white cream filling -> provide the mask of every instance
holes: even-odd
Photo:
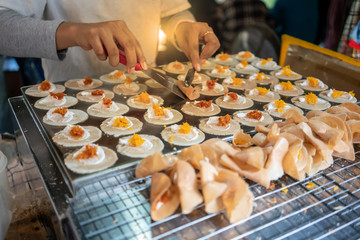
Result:
[[[333,89],[330,89],[327,94],[327,96],[331,99],[333,99],[345,101],[351,101],[353,99],[355,98],[351,95],[352,94],[347,93],[343,95],[340,97],[334,98],[331,96],[333,93]]]
[[[301,83],[299,84],[302,86],[314,87],[310,85],[308,80],[307,79],[305,80]],[[318,86],[315,88],[323,88],[325,85],[321,80],[317,79],[318,81]]]
[[[65,137],[69,140],[74,140],[79,141],[87,139],[90,135],[89,131],[88,131],[84,128],[80,126],[78,127],[80,128],[84,131],[83,136],[81,138],[77,139],[75,139],[75,138],[71,136],[70,132],[72,127],[74,127],[74,125],[68,125],[60,132],[60,136],[61,135]]]
[[[260,63],[262,62],[260,61],[256,63],[256,66],[266,68],[273,68],[277,67],[277,63],[274,61],[268,61],[264,64]]]
[[[135,97],[130,99],[129,102],[136,105],[141,104],[148,105],[152,104],[150,105],[158,104],[159,100],[158,102],[158,99],[154,98],[153,96],[149,95],[150,101],[149,103],[146,103],[135,101],[136,98]]]
[[[85,79],[83,79],[78,81],[77,82],[78,86],[81,87],[89,87],[93,86],[94,82],[93,80],[90,84],[85,84],[84,81],[85,83]]]
[[[114,77],[115,75],[118,71],[119,70],[115,70],[108,74],[109,77]],[[125,80],[126,79],[126,75],[125,74],[121,75],[121,77],[117,80]]]
[[[250,53],[252,55],[248,58],[246,58],[245,55],[246,51],[240,51],[239,53],[238,51],[237,57],[241,59],[250,59],[254,58],[254,54]]]
[[[215,83],[214,87],[213,89],[209,89],[205,81],[202,85],[202,91],[224,91],[224,87],[220,84],[219,83]]]
[[[44,91],[48,92],[51,92],[55,90],[56,88],[56,86],[52,83],[50,81],[50,88],[47,90]],[[38,90],[41,91],[43,91],[43,90],[41,90],[40,85],[39,83],[38,88]]]
[[[274,90],[279,91],[297,91],[297,90],[294,86],[294,89],[288,90],[284,90],[282,85],[278,84],[276,86],[275,84]]]
[[[261,96],[274,97],[274,93],[271,91],[270,90],[267,94],[261,95],[260,95],[258,90],[255,88],[249,91],[249,93],[250,96]]]
[[[217,55],[216,55],[215,59],[218,61],[226,63],[232,62],[233,61],[231,57],[230,57],[227,59],[225,61],[220,58],[221,55],[219,54]]]
[[[191,141],[197,139],[199,135],[199,131],[193,127],[191,127],[191,129],[189,133],[187,134],[179,133],[180,125],[175,124],[175,125],[170,126],[170,131],[171,129],[172,134],[174,137],[178,137],[184,139],[186,141]]]
[[[212,129],[222,131],[226,130],[230,128],[230,123],[225,126],[217,126],[219,117],[213,116],[215,117],[209,117],[208,121],[206,123],[207,126]]]
[[[114,128],[127,129],[131,128],[133,125],[132,121],[126,117],[124,118],[129,121],[129,126],[127,127],[115,127],[113,125],[115,121],[119,116],[117,116],[112,118],[111,119],[108,123],[108,126],[114,127]]]
[[[123,90],[126,91],[130,91],[135,92],[139,90],[140,88],[138,84],[132,82],[131,84],[127,84],[127,83],[119,85],[118,87]]]
[[[306,100],[304,96],[302,96],[298,98],[299,100],[299,102],[305,103],[311,105],[313,104],[309,104]],[[318,98],[317,101],[318,102],[314,105],[322,104],[325,104],[326,102],[327,101],[320,99],[322,98]]]
[[[78,160],[84,165],[93,165],[101,163],[105,158],[105,154],[103,149],[101,148],[103,147],[98,146],[95,144],[90,144],[91,147],[93,147],[97,146],[97,150],[96,152],[97,156],[92,157],[88,159],[77,159]],[[73,154],[73,158],[75,158],[76,160],[76,156],[77,156],[83,151],[86,149],[86,145],[81,148],[81,149],[77,151]]]
[[[277,106],[276,106],[274,101],[268,104],[268,111],[273,112],[277,112],[277,108],[278,110]],[[286,104],[284,108],[284,112],[289,109],[292,108],[288,105],[290,104]]]
[[[149,119],[165,120],[169,120],[173,119],[174,116],[172,112],[169,110],[165,108],[164,111],[164,115],[158,116],[155,115],[155,112],[153,108],[151,106],[147,111],[147,115]]]
[[[105,105],[104,105],[102,100],[97,103],[91,106],[91,108],[99,111],[100,112],[115,112],[119,110],[119,108],[116,103],[112,102],[112,103],[109,108]]]
[[[182,71],[186,68],[185,67],[182,63],[176,62],[172,62],[173,63],[169,63],[167,66],[168,71],[169,70],[176,71]],[[174,64],[181,66],[181,68],[178,68],[180,69],[174,67]]]
[[[241,63],[237,64],[235,67],[236,69],[247,70],[256,70],[256,68],[249,64],[248,65],[247,64],[245,68],[244,65]]]
[[[53,106],[61,106],[65,104],[66,103],[66,99],[65,96],[60,100],[58,100],[55,98],[49,95],[48,96],[40,100],[39,103],[44,105]]]
[[[49,110],[46,115],[48,120],[52,121],[53,122],[60,122],[64,123],[66,122],[70,122],[73,118],[74,113],[73,112],[68,110],[66,114],[63,117],[61,114],[57,113],[53,113],[54,110],[55,112],[55,108],[53,108]]]
[[[220,75],[225,75],[223,76],[231,75],[231,71],[228,69],[224,69],[225,72],[224,73],[220,73],[218,69],[214,68],[211,72],[211,74]]]
[[[142,145],[134,147],[130,145],[128,141],[131,137],[125,138],[123,138],[119,139],[119,144],[123,146],[125,146],[131,149],[136,149],[137,152],[144,152],[149,150],[153,148],[153,143],[145,136],[141,136],[143,140],[144,139],[145,140]]]
[[[257,120],[255,119],[249,118],[245,115],[247,115],[247,113],[237,113],[236,115],[240,118],[247,120],[245,121],[254,122],[260,122],[264,120],[264,117],[262,113],[262,115],[260,119],[261,120]]]
[[[237,94],[237,98],[238,97],[236,100],[232,100],[232,98],[230,96],[226,95],[224,96],[223,101],[226,102],[233,104],[244,104],[246,102],[246,98],[242,96]]]
[[[260,81],[263,80],[268,80],[271,78],[266,75],[261,75],[260,80],[257,78],[257,74],[254,74],[250,76],[249,79],[250,80]]]

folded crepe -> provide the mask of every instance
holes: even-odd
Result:
[[[141,178],[166,169],[172,167],[175,163],[177,161],[177,157],[173,155],[165,157],[160,153],[158,152],[153,153],[155,154],[150,155],[142,160],[141,162],[137,164],[136,168],[135,173],[136,178]]]
[[[353,103],[349,104],[351,105],[345,105],[341,104],[341,105],[334,106],[326,110],[327,113],[337,116],[345,121],[345,120],[349,120],[353,119],[356,120],[360,120],[360,113],[356,112],[358,108],[359,107],[355,104],[356,107],[355,108]],[[344,116],[345,114],[345,118],[344,120]],[[352,110],[353,109],[355,110]]]
[[[267,135],[263,133],[256,133],[252,138],[252,142],[257,146],[264,146],[267,142]]]
[[[152,176],[152,180],[150,194],[151,213],[151,217],[154,221],[158,221],[163,219],[173,214],[178,207],[180,202],[179,201],[179,196],[177,190],[175,186],[171,184],[170,178],[166,174],[160,173],[154,173]]]
[[[346,121],[346,122],[350,129],[352,136],[353,139],[352,140],[353,143],[360,143],[360,121],[358,120],[350,120]]]
[[[272,180],[276,180],[284,175],[283,164],[282,166],[283,160],[283,159],[288,150],[289,145],[287,140],[284,137],[278,136],[270,154],[269,155],[267,160],[265,164],[265,168],[268,173],[269,179]]]
[[[245,164],[249,165],[257,169],[265,168],[264,167],[267,156],[266,152],[263,148],[256,146],[257,147],[253,147],[245,148],[240,151],[238,151],[231,155],[228,154],[235,163],[241,162]]]
[[[303,145],[303,141],[301,139],[297,139],[290,145],[288,150],[283,160],[283,168],[285,172],[286,173],[292,177],[298,180],[303,180],[305,177],[305,171],[307,164],[308,159],[309,161],[307,150]]]
[[[313,170],[313,165],[314,159],[313,159],[316,153],[316,148],[310,143],[303,143],[303,147],[306,148],[307,153],[307,157],[308,157],[305,169],[305,172],[310,176],[314,175],[316,173],[315,170],[314,168]]]
[[[227,186],[226,184],[218,182],[215,181],[215,177],[219,174],[218,173],[214,166],[210,164],[211,163],[205,161],[201,161],[200,163],[201,169],[200,167],[201,183],[202,191],[204,199],[205,205],[205,211],[208,213],[213,213],[221,211],[224,207],[221,197],[225,190],[226,190]]]
[[[182,160],[178,160],[175,165],[176,176],[174,177],[179,194],[180,198],[181,209],[183,214],[188,214],[192,212],[195,207],[203,202],[202,196],[197,188],[197,180],[195,170],[191,165],[192,164]]]
[[[178,158],[181,160],[188,161],[194,168],[199,169],[200,169],[200,161],[205,160],[205,157],[201,148],[200,145],[197,144],[190,147],[188,147],[184,149],[178,154]]]
[[[314,133],[322,140],[332,149],[337,145],[343,136],[344,134],[344,130],[342,130],[331,127],[322,121],[321,121],[317,118],[312,118],[314,119],[310,119],[308,123]]]
[[[244,133],[242,129],[241,129],[233,135],[233,145],[235,145],[237,147],[248,147],[252,145],[253,143],[251,136],[248,134]],[[258,125],[261,126],[263,125]]]
[[[286,119],[286,122],[291,123],[296,123],[296,124],[304,121],[305,118],[304,117],[300,111],[295,108],[291,108],[287,110],[281,115],[281,119],[282,118]]]
[[[230,223],[234,223],[246,218],[251,214],[253,206],[253,201],[254,197],[251,191],[249,190],[248,185],[237,173],[228,170],[222,169],[224,170],[219,170],[216,180],[227,185],[226,189],[222,196],[222,199],[226,209],[227,216],[230,222]]]
[[[193,87],[192,86],[186,87],[184,81],[180,81],[178,80],[177,79],[176,84],[179,88],[190,100],[194,100],[200,97],[200,88],[199,86]]]

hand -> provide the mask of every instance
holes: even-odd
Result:
[[[105,61],[108,57],[110,66],[117,66],[119,63],[119,53],[118,44],[124,49],[127,60],[127,70],[130,74],[134,72],[136,63],[139,62],[143,69],[147,69],[147,66],[143,52],[139,43],[135,37],[129,29],[124,21],[119,20],[117,21],[95,23],[75,23],[65,22],[60,25],[56,33],[56,38],[57,50],[59,50],[74,46],[78,46],[86,50],[93,50],[94,52],[100,60]]]
[[[220,46],[220,42],[212,30],[207,23],[195,22],[182,22],[177,26],[175,33],[176,39],[180,47],[191,62],[196,71],[200,71],[201,69],[200,65],[204,63],[207,59],[213,55]],[[201,53],[199,57],[199,45],[205,45]]]

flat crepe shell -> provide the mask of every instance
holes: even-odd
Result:
[[[173,115],[173,118],[167,120],[165,119],[155,119],[149,118],[147,112],[144,115],[144,119],[149,123],[157,125],[164,125],[173,124],[178,122],[182,120],[183,116],[182,115],[180,112],[174,109],[170,109],[170,111]]]
[[[268,67],[267,67],[263,65],[261,65],[261,61],[253,61],[251,64],[256,67],[260,69],[261,70],[268,71],[277,70],[281,68],[279,65],[275,64],[274,66]]]
[[[217,83],[215,83],[215,88],[213,89],[207,89],[203,90],[203,89],[200,90],[200,94],[208,96],[218,96],[223,95],[229,90],[226,87]],[[218,88],[220,89],[216,89],[216,86],[220,86]]]
[[[138,94],[147,90],[147,86],[143,84],[139,84],[133,83],[131,84],[136,84],[136,86],[138,86],[133,89],[127,89],[123,87],[124,85],[125,84],[120,84],[113,87],[113,90],[115,94],[122,95],[134,95]]]
[[[197,73],[200,75],[200,78],[195,78],[194,76],[194,79],[192,83],[193,84],[203,84],[201,83],[208,81],[206,80],[211,79],[206,75],[201,73]],[[180,74],[182,75],[178,75],[177,78],[178,80],[183,81],[185,80],[185,74]]]
[[[297,106],[304,109],[311,110],[324,110],[330,107],[331,106],[329,102],[323,99],[319,98],[318,99],[318,103],[317,103],[314,105],[309,104],[305,101],[306,102],[302,102],[298,99],[300,99],[300,97],[305,97],[303,96],[299,96],[291,98],[291,102],[295,104]]]
[[[136,118],[126,116],[126,118],[130,121],[132,125],[128,128],[124,128],[116,127],[112,126],[110,123],[112,120],[112,118],[109,118],[103,121],[100,126],[101,130],[105,133],[117,137],[125,135],[129,135],[141,131],[143,124],[141,121]]]
[[[212,116],[216,115],[221,112],[221,109],[216,104],[212,103],[210,108],[200,108],[195,106],[194,102],[187,102],[182,106],[181,111],[188,115],[195,116],[202,116],[200,117]]]
[[[289,81],[293,81],[302,79],[302,75],[299,74],[295,72],[292,72],[297,75],[288,76],[281,74],[281,71],[283,70],[275,70],[274,72],[273,70],[270,74],[275,77],[279,79],[288,81],[289,79]]]
[[[110,72],[109,74],[107,74],[100,76],[100,80],[104,82],[110,83],[111,84],[115,84],[124,83],[125,81],[126,77],[130,77],[133,81],[134,80],[137,78],[137,75],[133,74],[127,74],[123,73],[125,74],[119,79],[112,79],[108,76],[110,76]]]
[[[228,89],[245,90],[252,89],[256,87],[256,83],[252,81],[248,80],[244,80],[246,79],[243,80],[241,85],[236,85],[230,84],[224,81],[222,83],[223,86],[228,88]]]
[[[239,130],[240,130],[240,126],[239,123],[232,119],[230,120],[230,124],[228,128],[222,127],[224,128],[220,128],[220,127],[216,129],[213,128],[207,124],[208,119],[204,119],[200,120],[199,128],[204,132],[209,134],[221,136],[229,135],[233,134]]]
[[[164,101],[161,97],[153,95],[150,95],[150,103],[147,103],[137,102],[133,100],[137,97],[135,96],[133,96],[129,98],[126,102],[128,106],[139,109],[147,109],[151,107],[152,107],[153,104],[158,104],[160,106],[162,105]]]
[[[66,102],[64,104],[56,106],[53,105],[40,103],[40,101],[41,101],[47,97],[43,98],[42,98],[36,101],[34,105],[35,107],[36,108],[44,110],[50,110],[51,108],[58,107],[70,107],[75,105],[79,102],[78,101],[75,97],[68,96],[64,96]]]
[[[96,104],[94,104],[88,107],[87,109],[87,113],[91,116],[105,118],[107,118],[122,115],[128,112],[129,111],[129,107],[127,105],[119,103],[113,102],[118,108],[118,110],[114,111],[103,111],[100,109],[95,108]]]
[[[314,87],[307,85],[303,85],[303,83],[307,80],[299,80],[295,82],[295,85],[302,88],[302,89],[313,92],[314,91],[323,91],[327,89],[328,89],[328,87],[324,82],[322,87]]]
[[[201,142],[205,140],[205,134],[197,128],[192,126],[192,131],[196,131],[198,135],[197,136],[197,137],[193,139],[189,139],[189,140],[182,137],[180,133],[176,134],[173,133],[170,126],[163,129],[160,133],[163,139],[171,144],[177,145],[180,146],[190,146],[201,143]],[[169,140],[172,138],[172,139],[170,142]]]
[[[49,91],[43,91],[39,89],[39,84],[32,86],[28,88],[25,90],[25,94],[30,95],[28,96],[39,97],[45,97],[49,95]],[[55,88],[52,92],[55,93],[63,92],[65,91],[65,87],[59,84],[54,84]]]
[[[160,152],[156,152],[153,154],[148,156],[140,161],[136,166],[135,175],[137,179],[142,178],[167,169],[172,168],[178,159],[175,155],[167,155],[165,158]]]
[[[251,95],[249,94],[250,90],[246,90],[245,93],[246,96],[255,101],[260,102],[265,102],[265,103],[280,99],[280,95],[277,93],[271,91],[268,93],[272,93],[273,94],[259,95]]]
[[[189,68],[189,66],[185,64],[183,64],[184,68],[185,69],[181,69],[179,70],[174,68],[172,64],[176,63],[174,62],[172,62],[168,64],[164,66],[163,65],[163,70],[169,73],[176,74],[185,74]]]
[[[279,112],[275,109],[269,109],[269,105],[270,103],[266,104],[265,104],[263,108],[265,108],[263,109],[271,115],[271,116],[279,118],[283,118],[280,116],[283,115],[287,110],[286,108],[283,112]],[[302,110],[299,108],[291,104],[287,103],[286,103],[289,108],[297,109],[302,115],[304,114],[303,110]]]
[[[80,82],[84,80],[85,79],[73,79],[66,81],[64,85],[66,86],[65,87],[75,90],[85,90],[94,89],[99,87],[103,85],[103,82],[97,79],[91,79],[93,80],[92,84],[87,85],[83,85],[83,86],[79,84]]]
[[[349,97],[348,98],[344,97],[335,98],[331,97],[328,96],[330,90],[326,90],[328,91],[324,91],[319,94],[320,97],[327,100],[331,102],[338,103],[343,103],[347,102],[356,103],[357,101],[357,99],[348,94]]]
[[[265,75],[267,79],[261,80],[257,80],[256,78],[256,74],[254,74],[249,76],[248,80],[260,85],[270,85],[268,84],[276,85],[279,81],[278,79],[270,75],[265,74]]]
[[[65,147],[76,147],[86,145],[95,142],[101,138],[102,134],[102,132],[97,127],[91,126],[81,126],[89,133],[89,137],[85,139],[70,139],[66,136],[63,134],[63,130],[60,131],[56,133],[55,134],[52,139],[56,144],[61,145]]]
[[[237,65],[233,68],[230,69],[237,73],[242,74],[248,75],[251,74],[258,73],[260,70],[259,69],[252,66],[253,65],[247,65],[250,66],[248,69],[244,68],[245,69],[239,68],[237,66]]]
[[[215,100],[216,104],[220,106],[221,108],[230,109],[246,109],[251,107],[255,104],[254,103],[250,98],[244,97],[245,101],[240,103],[234,102],[225,102],[224,100],[224,96],[221,96]]]
[[[238,111],[233,114],[233,118],[238,121],[243,125],[254,127],[258,125],[268,125],[272,123],[273,122],[273,118],[267,113],[262,111],[258,111],[262,113],[262,119],[258,120],[252,119],[246,117],[246,114],[253,111],[254,110],[244,110],[242,111]],[[245,114],[245,116],[243,117],[238,115],[240,114]]]
[[[212,61],[210,60],[212,59],[207,59],[209,60],[206,60],[204,64],[201,65],[201,69],[203,70],[207,70],[212,69],[217,65]],[[190,65],[192,64],[190,63],[189,63]]]
[[[156,152],[162,152],[164,145],[162,141],[157,137],[150,135],[140,134],[139,136],[144,139],[150,142],[152,146],[148,149],[143,147],[134,147],[130,146],[127,144],[120,144],[121,140],[122,141],[127,143],[128,141],[132,136],[129,136],[123,137],[119,139],[119,143],[116,147],[117,151],[121,154],[132,158],[144,158],[155,153]]]
[[[43,118],[43,122],[46,124],[54,126],[65,126],[69,124],[73,125],[86,121],[88,118],[88,114],[85,112],[80,110],[72,109],[68,109],[68,111],[73,113],[73,118],[68,122],[64,122],[58,121],[54,122],[49,119],[48,118],[46,114]]]
[[[159,83],[153,79],[150,79],[145,82],[145,83],[148,87],[153,88],[166,88]]]
[[[105,156],[104,160],[101,162],[97,164],[86,164],[81,162],[77,159],[74,158],[74,154],[76,151],[70,154],[66,157],[64,161],[67,168],[76,173],[83,174],[91,173],[103,170],[108,168],[115,164],[115,163],[118,159],[117,155],[114,151],[109,148],[102,146],[98,146],[100,147],[104,150]]]
[[[240,130],[235,133],[234,133],[233,137],[233,141],[232,142],[234,146],[241,147],[251,147],[249,146],[253,145],[253,141],[251,135],[250,135],[246,133],[241,129]]]
[[[274,88],[278,85],[275,85],[273,88],[275,93],[276,92],[280,94],[280,95],[292,97],[302,95],[304,92],[300,87],[296,86],[295,85],[293,90],[279,90]]]
[[[82,91],[76,94],[76,97],[80,100],[86,102],[98,102],[102,100],[102,98],[107,98],[111,99],[114,97],[114,93],[111,91],[107,90],[103,90],[104,92],[104,94],[102,95],[94,96],[90,93],[95,90],[101,90],[99,89],[95,89],[93,90],[88,90]]]

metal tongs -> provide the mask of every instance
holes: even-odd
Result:
[[[187,73],[185,77],[184,83],[185,85],[185,87],[187,87],[191,86],[192,81],[193,83],[194,78],[195,70],[194,68],[190,68]]]

